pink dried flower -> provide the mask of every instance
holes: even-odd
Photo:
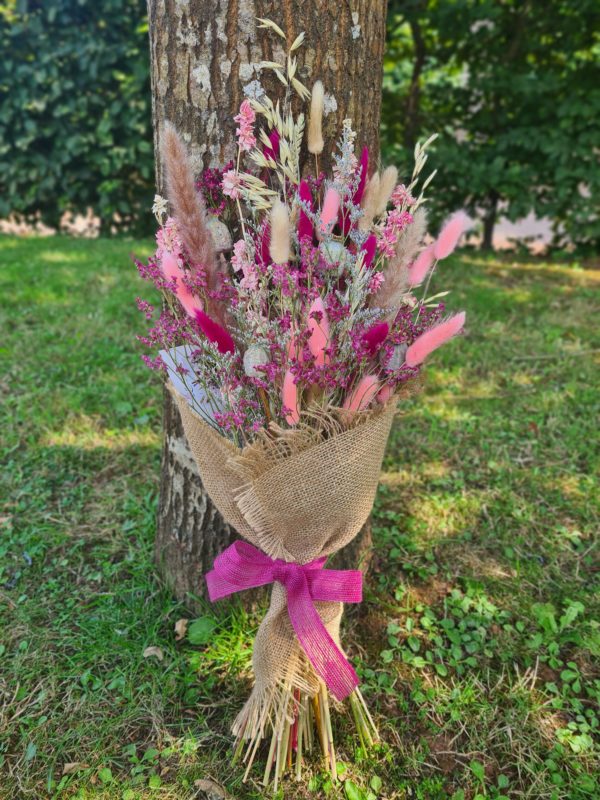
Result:
[[[401,184],[396,186],[391,196],[391,200],[394,207],[399,208],[403,206],[411,206],[415,203],[415,199],[411,194],[404,184]]]
[[[368,286],[368,290],[370,294],[376,294],[379,290],[385,279],[384,272],[374,272],[369,281]]]
[[[256,139],[253,128],[256,118],[256,114],[249,101],[246,98],[241,104],[239,114],[234,117],[235,122],[240,126],[236,129],[236,134],[238,139],[238,143],[241,150],[248,152],[256,145]]]
[[[242,179],[241,175],[234,170],[229,170],[223,174],[222,187],[223,194],[229,197],[233,200],[237,200],[241,197]]]

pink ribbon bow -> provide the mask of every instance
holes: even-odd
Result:
[[[358,681],[355,671],[331,637],[324,625],[313,601],[362,602],[362,573],[357,570],[323,570],[326,557],[302,565],[277,559],[272,559],[248,543],[241,541],[236,541],[215,559],[213,569],[205,575],[211,602],[242,590],[268,584],[277,581],[286,588],[289,618],[300,644],[315,670],[338,700],[344,699],[357,687]]]

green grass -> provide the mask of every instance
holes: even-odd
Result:
[[[307,789],[286,782],[284,797],[421,798],[529,797],[577,800],[597,797],[594,740],[598,725],[600,635],[595,601],[594,536],[597,527],[598,311],[599,272],[570,265],[465,254],[447,264],[436,288],[455,287],[448,305],[468,309],[468,335],[432,359],[424,395],[407,404],[393,431],[375,511],[376,552],[365,603],[347,615],[345,635],[382,734],[383,745],[369,757],[358,751],[345,718],[335,718],[343,782],[332,788],[316,762]],[[203,795],[197,781],[212,780],[242,800],[264,796],[258,782],[240,783],[240,770],[231,767],[229,725],[249,689],[251,641],[262,611],[245,611],[239,602],[206,611],[190,637],[176,641],[175,622],[191,615],[173,600],[153,569],[152,546],[159,469],[161,390],[140,361],[135,335],[144,326],[132,302],[142,289],[127,254],[149,252],[149,242],[1,237],[0,244],[2,455],[0,530],[0,798],[189,799]],[[143,651],[156,646],[162,659]]]

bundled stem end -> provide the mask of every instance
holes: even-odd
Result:
[[[274,792],[287,771],[298,781],[302,779],[302,770],[307,754],[312,752],[316,737],[333,782],[337,780],[337,765],[328,694],[325,684],[320,682],[317,692],[313,694],[287,686],[275,695],[276,701],[270,710],[268,726],[254,725],[245,725],[238,732],[234,753],[234,762],[241,759],[245,766],[244,781],[247,780],[262,740],[268,738],[270,729],[270,742],[263,777],[263,785],[268,786],[272,781]],[[361,693],[358,688],[348,697],[348,703],[362,748],[368,751],[379,739],[378,732]]]

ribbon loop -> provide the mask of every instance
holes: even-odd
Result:
[[[279,581],[286,588],[289,618],[301,646],[314,669],[338,700],[344,699],[357,687],[358,681],[356,673],[325,627],[313,601],[360,602],[362,598],[362,573],[354,570],[324,570],[325,557],[303,565],[271,558],[246,542],[236,541],[216,558],[213,569],[205,575],[211,602],[243,590]]]

